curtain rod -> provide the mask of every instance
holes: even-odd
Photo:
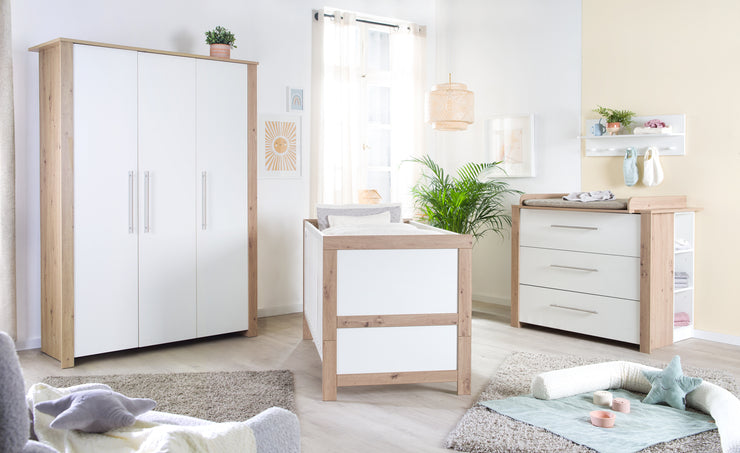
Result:
[[[398,29],[400,26],[395,24],[391,24],[374,21],[363,19],[356,19],[356,22],[366,23],[369,24],[389,27]],[[324,13],[324,17],[336,18],[334,17],[336,16],[332,14],[328,14]],[[318,12],[314,12],[314,19],[318,21]]]

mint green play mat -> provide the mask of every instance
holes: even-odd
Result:
[[[603,453],[616,453],[635,452],[656,444],[715,429],[716,426],[710,416],[698,412],[681,410],[660,404],[642,404],[642,395],[621,389],[609,390],[616,397],[626,398],[630,401],[631,411],[627,413],[612,411],[616,416],[615,426],[611,428],[599,428],[591,424],[589,413],[594,410],[610,410],[607,408],[593,404],[591,392],[553,400],[541,400],[529,395],[511,397],[506,399],[485,401],[478,403],[499,413],[528,424],[542,428],[572,441]]]

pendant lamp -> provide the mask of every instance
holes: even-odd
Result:
[[[450,73],[449,78],[449,83],[434,85],[431,90],[426,96],[425,121],[431,124],[433,129],[444,131],[455,131],[466,130],[468,126],[474,122],[474,95],[472,91],[467,90],[467,85],[460,83],[452,83]]]

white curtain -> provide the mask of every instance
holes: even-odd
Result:
[[[402,203],[404,216],[411,217],[413,213],[413,198],[411,194],[411,188],[417,181],[421,172],[419,165],[402,162],[408,158],[421,156],[426,153],[425,145],[424,98],[427,85],[426,76],[426,27],[410,24],[399,27],[398,31],[391,34],[390,42],[392,83],[391,88],[391,148],[394,152],[393,157],[393,165],[398,169],[392,189],[393,201]]]
[[[313,24],[312,81],[312,134],[311,213],[317,203],[351,203],[357,199],[356,194],[360,187],[358,170],[359,154],[361,147],[361,112],[359,108],[361,97],[361,53],[359,49],[360,29],[357,24],[355,14],[332,11],[334,18],[324,17],[324,11],[320,10],[315,13]]]
[[[357,22],[355,14],[337,11],[326,12],[334,17],[325,17],[323,10],[314,11],[312,42],[312,64],[311,195],[311,213],[317,203],[357,203],[359,190],[366,188],[366,170],[362,161],[363,133],[367,113],[363,109],[363,99],[361,35],[364,31],[363,25]],[[392,200],[385,201],[402,202],[406,208],[412,206],[409,191],[418,174],[413,164],[400,164],[406,157],[423,154],[423,114],[425,78],[425,27],[404,23],[391,33],[390,43],[392,83],[391,90],[391,148],[393,152],[392,166],[396,169],[397,178],[392,185]]]
[[[16,339],[16,284],[15,261],[15,162],[14,139],[14,117],[12,71],[11,19],[10,14],[10,0],[0,0],[0,329]]]

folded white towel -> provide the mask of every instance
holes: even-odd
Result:
[[[563,197],[564,200],[571,201],[589,202],[594,201],[600,201],[613,200],[616,196],[609,190],[605,190],[601,191],[581,192],[573,192]]]
[[[674,246],[675,250],[687,250],[691,248],[691,245],[688,240],[677,238],[674,242]]]

